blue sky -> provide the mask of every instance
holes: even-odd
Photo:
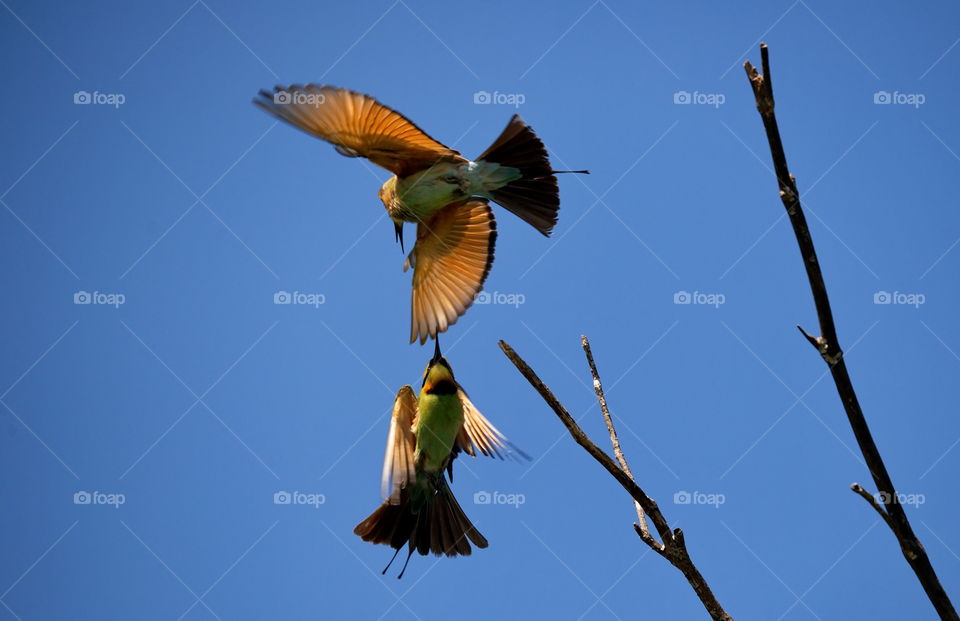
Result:
[[[673,524],[684,527],[692,555],[729,612],[739,619],[933,618],[933,611],[880,518],[847,487],[870,480],[823,363],[793,326],[816,330],[816,317],[793,236],[777,196],[764,135],[741,64],[769,42],[781,130],[817,244],[853,382],[895,483],[912,502],[907,511],[948,591],[960,597],[957,381],[960,368],[958,202],[960,7],[946,4],[768,2],[764,3],[495,2],[467,9],[440,2],[34,2],[2,0],[0,28],[7,92],[0,117],[0,281],[4,294],[0,367],[2,495],[0,619],[517,618],[705,618],[704,611],[681,575],[636,539],[630,499],[574,442],[495,345],[504,338],[532,365],[602,447],[607,442],[578,339],[589,335],[632,470]],[[403,384],[417,382],[431,351],[407,344],[410,284],[376,191],[388,174],[273,120],[249,104],[258,89],[297,82],[331,83],[374,94],[465,155],[479,154],[517,111],[537,130],[559,167],[590,168],[591,176],[561,178],[561,220],[549,241],[499,207],[497,257],[486,287],[491,303],[474,306],[443,338],[449,359],[477,406],[529,454],[529,465],[459,459],[453,489],[491,546],[467,559],[415,558],[404,581],[378,575],[390,552],[362,542],[350,532],[379,502],[379,474],[392,395]],[[273,304],[279,290],[317,304]],[[297,493],[295,503],[274,504],[277,492]],[[473,103],[484,90],[495,102]]]

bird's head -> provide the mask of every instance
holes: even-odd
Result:
[[[393,176],[382,185],[378,193],[379,197],[388,211],[393,211],[396,200],[397,188],[397,177]]]
[[[436,340],[434,356],[429,362],[424,372],[423,385],[428,386],[447,383],[454,383],[454,375],[452,369],[447,361],[441,354],[438,340]]]
[[[396,193],[397,177],[395,176],[387,180],[381,187],[378,193],[380,199],[389,213],[394,224],[396,241],[400,243],[401,249],[403,252],[403,220],[394,217],[394,213],[397,207]]]

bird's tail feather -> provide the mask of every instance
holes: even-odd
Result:
[[[452,556],[471,554],[470,541],[478,548],[486,548],[488,543],[466,516],[442,475],[421,477],[417,482],[401,490],[399,504],[392,504],[387,500],[355,527],[354,532],[364,540],[372,543],[388,545],[397,550],[406,545],[423,555],[429,554]]]
[[[493,200],[533,226],[545,236],[549,236],[558,219],[559,201],[559,190],[555,172],[588,172],[584,171],[552,171],[545,146],[530,127],[518,115],[514,115],[501,134],[477,160],[491,162],[518,169],[523,174],[521,178],[491,192]]]

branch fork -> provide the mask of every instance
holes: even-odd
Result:
[[[681,571],[713,619],[717,621],[734,621],[722,607],[689,555],[683,531],[679,528],[671,529],[656,502],[645,493],[637,484],[623,454],[602,387],[588,339],[581,335],[581,341],[593,379],[593,384],[610,437],[616,459],[615,461],[589,438],[557,398],[523,359],[504,341],[499,341],[500,348],[559,418],[575,441],[579,444],[613,476],[634,500],[638,521],[632,525],[642,542]],[[647,516],[662,541],[657,541],[647,525]]]

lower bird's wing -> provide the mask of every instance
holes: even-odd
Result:
[[[502,459],[506,457],[530,459],[528,455],[514,445],[491,423],[483,416],[470,400],[463,388],[458,386],[458,395],[463,408],[464,422],[456,439],[456,447],[474,457],[478,452],[483,455]]]
[[[304,131],[334,144],[338,152],[349,157],[364,157],[401,177],[427,168],[441,160],[466,161],[459,153],[438,142],[400,113],[380,103],[371,96],[341,88],[309,84],[304,86],[275,87],[274,92],[261,91],[254,102],[258,107]]]
[[[414,456],[416,441],[413,429],[418,407],[417,397],[409,385],[405,385],[398,392],[394,403],[384,460],[381,485],[381,494],[393,504],[400,504],[400,490],[416,478]]]
[[[480,291],[493,262],[496,233],[496,224],[490,207],[485,199],[472,198],[448,205],[426,221],[418,224],[417,241],[404,268],[413,265],[411,343],[419,339],[421,344],[453,325],[472,303]]]

